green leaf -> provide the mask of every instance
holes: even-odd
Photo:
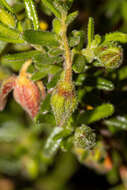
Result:
[[[39,28],[39,22],[37,12],[35,6],[35,4],[33,0],[24,0],[24,2],[27,14],[29,19],[32,20],[34,27],[35,30],[38,30]]]
[[[48,54],[51,56],[59,56],[64,54],[64,51],[62,49],[58,48],[51,48],[50,50],[49,48]]]
[[[39,71],[41,72],[36,72],[33,74],[31,79],[35,81],[36,81],[40,80],[44,78],[48,75],[48,71]]]
[[[14,17],[15,16],[10,13],[7,13],[9,12],[1,8],[0,9],[0,22],[1,22],[9,27],[14,28],[15,28],[16,24],[15,20],[17,19]]]
[[[23,52],[24,53],[9,54],[1,57],[1,64],[5,66],[9,67],[16,71],[19,71],[22,65],[27,59],[34,58],[34,56],[41,54],[41,53],[40,51],[32,50],[33,51]]]
[[[58,0],[54,0],[53,3],[53,4],[58,11],[59,9],[59,11],[61,14],[62,16],[62,12],[64,14],[67,14],[68,10],[70,9],[72,4],[74,0],[68,0],[62,1]]]
[[[79,86],[83,85],[84,80],[86,79],[86,75],[84,73],[80,73],[82,74],[79,74],[75,82],[76,87],[77,86]],[[81,90],[81,89],[80,88],[79,90],[79,94],[80,94],[80,90],[83,91],[82,90],[85,91],[84,90],[86,89],[83,89]]]
[[[61,71],[58,72],[53,76],[51,80],[47,85],[47,89],[49,89],[55,87],[59,79],[60,79]]]
[[[52,132],[50,136],[48,138],[46,143],[44,147],[43,154],[43,155],[45,158],[46,159],[51,159],[55,154],[59,147],[62,140],[63,136],[61,135],[64,129],[59,127],[55,127]],[[57,137],[59,134],[59,138]]]
[[[80,36],[80,41],[77,47],[76,48],[76,49],[81,50],[84,46],[85,36],[85,32],[82,30],[78,31],[77,30],[77,35]]]
[[[60,146],[61,143],[63,139],[64,138],[68,136],[72,133],[72,130],[68,128],[65,128],[55,127],[52,132],[48,138],[43,150],[43,156],[47,159],[51,159],[53,157]]]
[[[68,11],[70,9],[74,1],[75,0],[67,0],[66,2],[68,7]]]
[[[23,43],[24,41],[22,38],[21,33],[16,30],[9,28],[1,23],[0,24],[0,40],[10,43]]]
[[[0,41],[0,53],[2,53],[2,52],[6,46],[8,44],[6,42],[2,41]]]
[[[102,77],[97,76],[99,77],[96,78],[92,77],[87,77],[85,81],[85,85],[90,86],[92,86],[94,89],[94,87],[100,90],[110,91],[114,90],[114,83],[113,85],[112,81],[110,81]]]
[[[63,61],[63,57],[59,56],[50,56],[46,53],[44,54],[40,54],[36,55],[33,59],[36,64],[36,67],[37,69],[41,69],[42,66],[43,68],[43,64],[48,64],[46,65],[51,64],[61,63]]]
[[[108,117],[112,115],[114,111],[114,108],[112,104],[111,104],[105,103],[107,104],[103,104],[97,107],[92,110],[86,111],[86,112],[81,114],[78,118],[77,120],[78,124],[83,124],[81,123],[89,124],[97,121]]]
[[[51,94],[47,94],[46,98],[45,98],[40,107],[40,111],[39,109],[40,114],[42,114],[44,112],[50,111],[51,110],[50,101]]]
[[[103,42],[110,42],[110,41],[123,43],[127,43],[127,34],[120,32],[113,32],[115,33],[110,33],[105,35],[105,41]]]
[[[76,12],[71,13],[67,16],[66,23],[68,25],[72,23],[76,18],[78,15],[78,11],[74,11]]]
[[[119,116],[106,120],[104,120],[104,123],[105,125],[115,127],[123,130],[127,130],[127,116]]]
[[[53,20],[53,32],[57,33],[55,34],[60,34],[62,29],[60,20],[56,18]]]
[[[13,51],[20,52],[24,52],[30,50],[31,50],[31,48],[30,44],[26,43],[20,43],[18,44],[13,44],[11,45],[11,49],[13,49]]]
[[[17,2],[13,5],[14,12],[17,13],[22,12],[24,9],[24,3],[19,1],[15,1]]]
[[[100,77],[98,77],[96,83],[96,87],[101,90],[110,91],[114,90],[114,84],[110,81],[104,78]]]
[[[118,76],[119,80],[123,80],[127,78],[127,66],[125,66],[121,68],[118,72]]]
[[[35,80],[39,80],[45,77],[49,74],[55,74],[61,70],[61,67],[60,67],[56,65],[51,65],[43,64],[41,68],[41,71],[35,72],[32,76],[32,80],[37,81]]]
[[[88,27],[88,46],[90,47],[92,42],[94,38],[94,21],[92,17],[89,18]]]
[[[69,43],[70,47],[74,47],[78,45],[80,42],[80,36],[81,38],[80,33],[80,32],[76,30],[73,30],[69,38]]]
[[[0,1],[5,8],[9,11],[13,13],[14,13],[14,11],[12,7],[8,4],[6,0],[2,0]]]
[[[31,30],[27,30],[23,33],[25,34],[23,35],[25,40],[30,43],[33,44],[38,44],[44,46],[58,46],[59,44],[57,40],[56,41],[56,37],[55,33],[51,32],[37,31]]]
[[[46,114],[40,111],[34,119],[35,125],[36,126],[42,126],[46,128],[47,130],[53,128],[51,127],[55,127],[55,123],[56,125],[54,118],[54,116],[50,113],[46,113]]]
[[[57,10],[53,4],[52,0],[41,0],[47,8],[49,8],[54,15],[59,18],[61,18],[61,15],[59,11]]]
[[[83,55],[79,55],[77,53],[74,57],[73,64],[72,68],[75,73],[79,73],[84,72],[87,68],[86,64],[86,60],[84,56]]]

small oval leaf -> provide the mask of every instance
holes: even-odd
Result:
[[[103,104],[99,106],[92,110],[86,111],[86,112],[81,114],[79,117],[77,122],[80,124],[84,123],[87,124],[88,124],[98,121],[98,120],[106,118],[112,115],[114,111],[114,106],[111,104],[106,103],[108,104]]]
[[[37,44],[45,46],[58,46],[59,44],[57,40],[56,39],[56,35],[52,32],[36,31],[30,30],[26,30],[24,33],[24,39],[28,42],[32,44]]]
[[[9,28],[3,24],[1,22],[0,25],[0,40],[10,43],[23,43],[24,41],[22,38],[21,33],[19,31]]]
[[[24,2],[27,14],[29,19],[32,20],[34,27],[35,30],[38,30],[39,28],[39,23],[38,16],[36,10],[35,5],[33,1],[34,0],[24,0]]]

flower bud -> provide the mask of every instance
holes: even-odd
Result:
[[[67,120],[68,120],[72,113],[75,109],[77,104],[77,99],[75,93],[74,86],[72,82],[68,82],[64,80],[60,80],[57,85],[53,92],[51,99],[51,105],[53,112],[55,116],[56,124],[59,126],[63,126]]]
[[[117,44],[107,45],[108,44],[104,44],[95,49],[95,53],[94,51],[97,60],[99,61],[101,67],[101,64],[103,68],[104,67],[108,69],[113,69],[117,68],[121,65],[123,58],[123,51],[121,47],[116,45]]]
[[[27,69],[32,62],[32,60],[27,60],[23,65],[20,71],[20,73],[18,77],[16,76],[12,76],[3,82],[0,91],[0,110],[1,112],[4,108],[6,104],[7,96],[11,90],[13,90],[14,98],[31,117],[34,118],[38,112],[40,107],[41,100],[44,100],[45,96],[46,95],[44,86],[42,82],[41,81],[33,82],[30,78],[30,74],[26,73]]]
[[[31,80],[25,76],[20,76],[16,78],[14,92],[14,97],[17,102],[18,103],[22,106],[25,111],[33,118],[35,117],[39,110],[40,102],[41,98],[40,93],[40,91],[37,85]]]
[[[90,127],[86,126],[87,125],[82,125],[82,126],[77,128],[74,135],[74,144],[76,148],[79,148],[88,149],[88,150],[94,147],[96,139],[96,135],[95,134]]]

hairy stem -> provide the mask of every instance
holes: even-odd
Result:
[[[20,71],[20,75],[26,75],[27,70],[30,65],[31,65],[32,61],[32,59],[30,59],[26,61],[23,65]]]
[[[63,15],[62,18],[62,41],[64,46],[65,54],[65,80],[68,82],[72,80],[72,65],[71,54],[68,42],[67,35],[67,26],[65,22],[66,18],[66,15]]]

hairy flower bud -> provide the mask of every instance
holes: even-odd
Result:
[[[57,85],[53,92],[51,99],[51,104],[54,115],[55,115],[56,123],[59,126],[63,126],[67,120],[68,120],[72,113],[75,109],[77,104],[77,99],[75,93],[74,86],[72,82],[67,82],[63,80],[60,80]]]
[[[80,148],[86,149],[90,149],[94,147],[96,139],[96,135],[95,134],[90,127],[86,126],[87,125],[82,125],[82,126],[77,128],[74,135],[74,143],[75,147]]]
[[[18,103],[22,106],[25,111],[27,111],[28,114],[33,118],[34,118],[39,110],[40,100],[40,92],[36,84],[34,84],[34,82],[27,78],[22,76],[21,78],[20,76],[16,78],[14,92],[14,97],[17,102]]]
[[[31,80],[28,73],[26,73],[26,71],[29,66],[32,62],[31,60],[28,60],[23,66],[20,72],[20,75],[16,78],[15,82],[14,95],[15,100],[19,103],[28,114],[33,118],[35,117],[39,110],[40,106],[41,99],[44,99],[45,95],[45,90],[43,85],[40,80],[36,83]]]
[[[123,58],[123,51],[121,47],[115,44],[110,45],[104,44],[95,49],[95,53],[94,51],[97,60],[99,61],[100,65],[100,66],[104,67],[108,69],[113,69],[117,68],[121,65]]]
[[[32,62],[31,60],[28,60],[23,66],[18,77],[14,76],[10,77],[5,81],[2,84],[0,92],[0,111],[1,111],[5,108],[7,96],[12,89],[13,91],[14,97],[17,103],[19,103],[22,107],[31,117],[32,118],[34,118],[38,112],[39,111],[41,99],[44,99],[45,97],[45,89],[42,82],[41,81],[37,81],[36,83],[31,80],[28,73],[26,73],[26,71],[28,67]]]

